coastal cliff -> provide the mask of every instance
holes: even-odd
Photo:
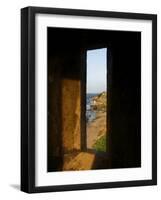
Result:
[[[100,93],[99,95],[92,97],[91,106],[93,110],[102,111],[106,111],[107,93],[105,92]]]
[[[91,112],[95,114],[94,117],[94,119],[89,121],[89,122],[87,125],[87,147],[90,149],[95,149],[98,151],[106,151],[106,137],[107,133],[106,126],[106,116],[107,98],[107,94],[106,92],[102,92],[102,93],[96,95],[92,97],[90,102]],[[102,143],[101,145],[99,144]]]

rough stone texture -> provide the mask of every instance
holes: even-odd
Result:
[[[80,120],[81,111],[80,98],[81,98],[80,93],[80,52],[77,50],[69,50],[71,51],[61,50],[60,52],[56,50],[56,52],[49,58],[48,67],[48,171],[57,170],[62,170],[63,155],[74,150],[80,150],[80,139],[81,135]]]
[[[80,102],[80,81],[78,80],[63,79],[62,82],[62,138],[63,150],[64,154],[66,152],[71,151],[74,149],[80,149],[80,107],[81,109]]]
[[[100,169],[106,169],[107,166],[109,161],[108,162],[108,157],[105,155],[99,155],[95,153],[83,152],[78,152],[76,153],[71,153],[64,156],[63,169],[63,171],[76,170],[83,170]]]

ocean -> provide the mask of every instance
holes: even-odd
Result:
[[[97,93],[87,93],[86,96],[86,119],[87,123],[92,122],[96,117],[96,113],[91,107],[91,98],[98,95]]]

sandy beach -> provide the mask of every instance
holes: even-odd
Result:
[[[102,111],[97,111],[96,114],[96,118],[91,122],[87,124],[87,148],[92,149],[93,147],[93,146],[98,139],[105,135],[107,131],[106,130],[106,112]]]

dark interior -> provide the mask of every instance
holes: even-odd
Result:
[[[141,32],[135,32],[116,31],[98,30],[77,29],[61,28],[52,28],[48,27],[48,87],[48,157],[48,167],[47,171],[61,171],[65,153],[73,152],[86,152],[86,136],[85,107],[85,102],[86,64],[86,53],[87,49],[101,48],[105,47],[108,49],[107,54],[108,76],[107,80],[108,92],[107,126],[109,127],[109,136],[108,145],[109,151],[104,160],[101,156],[96,154],[91,169],[98,169],[140,167],[141,165]],[[77,134],[73,132],[77,126]],[[74,113],[77,109],[78,114]]]

